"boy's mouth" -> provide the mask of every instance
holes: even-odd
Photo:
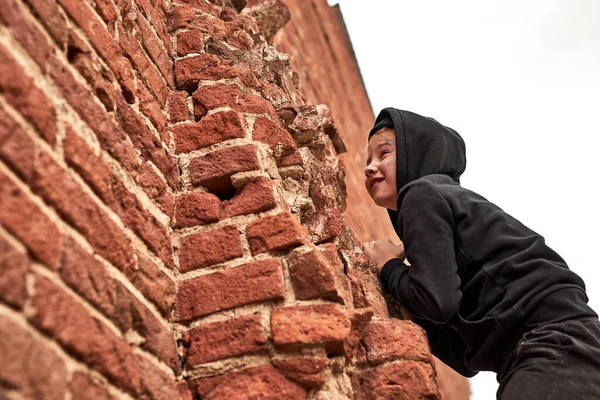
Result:
[[[370,182],[370,187],[372,191],[376,185],[384,181],[385,179],[386,178],[378,177],[376,178],[372,178]]]

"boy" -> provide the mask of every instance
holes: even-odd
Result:
[[[376,264],[385,290],[391,293],[426,331],[433,354],[464,376],[471,377],[481,370],[496,371],[499,384],[497,399],[600,399],[600,326],[597,315],[587,304],[584,282],[568,268],[563,259],[546,245],[543,238],[481,196],[460,186],[459,179],[466,166],[465,144],[459,134],[434,120],[406,111],[386,108],[379,114],[371,131],[367,148],[366,188],[376,204],[386,208],[404,247],[397,247],[389,241],[376,241],[365,245],[365,254]],[[404,252],[411,266],[403,264]]]

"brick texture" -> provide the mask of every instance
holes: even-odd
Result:
[[[65,398],[212,399],[441,398],[435,376],[464,385],[466,381],[451,374],[430,354],[424,332],[403,317],[400,305],[384,296],[377,274],[359,249],[361,241],[381,238],[394,233],[372,220],[386,217],[374,209],[362,187],[364,134],[374,119],[338,9],[321,0],[173,0],[4,0],[0,14],[0,232],[0,398],[61,399]],[[449,390],[458,385],[441,384],[445,398],[467,398]]]

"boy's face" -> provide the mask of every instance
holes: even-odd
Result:
[[[367,156],[367,166],[365,169],[365,185],[370,195],[378,206],[384,207],[389,209],[396,210],[397,206],[396,169],[396,157],[395,134],[394,130],[386,128],[379,131],[372,136],[366,148]]]

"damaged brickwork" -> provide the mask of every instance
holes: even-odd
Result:
[[[281,1],[133,0],[5,0],[0,11],[0,331],[0,397],[41,399],[88,398],[113,399],[397,399],[440,399],[433,361],[423,331],[411,322],[391,318],[377,277],[360,249],[359,241],[343,219],[346,203],[345,169],[338,155],[346,150],[339,124],[327,106],[306,104],[288,56],[271,46],[274,36],[292,15]]]

